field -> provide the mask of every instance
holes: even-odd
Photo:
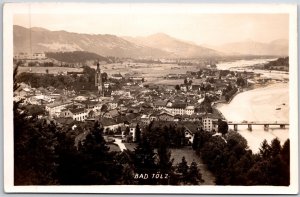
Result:
[[[112,64],[100,65],[101,71],[105,72],[109,75],[121,73],[124,77],[127,73],[130,76],[141,77],[145,78],[145,84],[153,84],[172,85],[172,86],[183,83],[183,79],[165,79],[163,78],[169,74],[186,74],[187,71],[197,71],[199,67],[195,66],[179,66],[176,64],[156,64],[134,63],[116,63]],[[25,72],[38,73],[46,73],[47,68],[49,74],[54,74],[70,72],[80,72],[84,70],[81,68],[59,67],[19,67],[19,73]],[[193,81],[194,83],[201,82],[198,79]],[[92,68],[96,69],[96,66],[92,66]]]
[[[19,73],[25,72],[38,73],[46,73],[47,68],[49,74],[54,74],[70,72],[82,72],[83,70],[82,68],[78,68],[62,67],[19,67],[18,69]]]
[[[131,76],[141,77],[145,78],[145,84],[153,83],[155,84],[172,85],[176,85],[182,83],[183,83],[183,79],[169,80],[163,78],[169,74],[186,74],[187,71],[197,71],[199,67],[195,66],[180,66],[176,64],[153,64],[137,63],[123,64],[117,63],[119,64],[113,64],[101,65],[101,68],[103,72],[107,72],[109,74],[107,75],[115,74],[119,73],[123,75],[129,74]],[[96,68],[96,66],[95,66],[91,68]]]

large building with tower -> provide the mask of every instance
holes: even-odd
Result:
[[[96,86],[98,90],[98,94],[101,96],[103,96],[103,89],[102,85],[103,87],[101,73],[100,65],[101,64],[97,63],[97,67],[95,77],[95,86]]]

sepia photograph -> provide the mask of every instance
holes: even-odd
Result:
[[[74,3],[13,3],[4,5],[4,55],[4,146],[5,192],[140,193],[256,193],[290,194],[298,192],[298,155],[297,16],[297,6],[285,4],[226,4],[128,4]]]

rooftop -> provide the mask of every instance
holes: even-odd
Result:
[[[51,108],[63,105],[72,104],[72,102],[70,101],[66,101],[62,102],[57,102],[48,104],[48,105],[46,106]]]
[[[186,109],[189,110],[194,110],[196,108],[193,106],[187,106]]]
[[[69,109],[71,113],[72,112],[74,114],[82,113],[86,110],[83,108],[78,108],[74,109]]]

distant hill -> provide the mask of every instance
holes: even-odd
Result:
[[[271,42],[267,43],[256,42],[251,40],[247,40],[243,42],[239,42],[229,43],[217,46],[209,46],[209,47],[227,54],[228,55],[258,55],[279,56],[288,56],[289,52],[288,46],[289,46],[288,40],[284,39],[279,39]]]
[[[288,40],[275,40],[269,43],[264,43],[249,41],[230,43],[218,46],[211,46],[197,45],[190,41],[185,41],[175,38],[163,33],[159,33],[144,37],[119,37],[114,35],[102,34],[82,34],[63,31],[50,31],[46,29],[38,27],[26,28],[20,26],[14,25],[13,29],[14,49],[14,53],[27,52],[27,53],[44,52],[48,52],[85,51],[95,53],[101,56],[107,56],[150,59],[161,58],[191,58],[214,57],[233,55],[258,55],[281,56],[288,56]]]
[[[204,47],[200,46],[188,41],[183,41],[172,37],[166,34],[162,33],[156,33],[158,34],[154,34],[147,37],[122,37],[125,39],[129,41],[142,46],[146,46],[154,48],[158,48],[168,52],[172,54],[176,57],[190,58],[199,57],[205,57],[220,56],[221,54],[220,52]]]
[[[113,35],[102,35],[100,34],[96,35],[72,33],[64,31],[50,31],[46,29],[37,27],[29,28],[25,28],[20,26],[14,25],[14,53],[27,52],[27,53],[42,52],[76,51],[86,51],[95,53],[102,56],[128,57],[135,58],[159,58],[202,57],[219,55],[219,53],[213,50],[173,38],[165,34],[157,34],[141,39],[137,39],[126,37],[124,38]]]
[[[13,31],[14,47],[14,53],[27,52],[27,53],[44,52],[74,51],[86,51],[95,53],[102,56],[128,57],[141,58],[171,57],[171,53],[166,52],[159,49],[142,46],[137,45],[117,36],[113,35],[98,35],[84,34],[72,33],[64,31],[50,31],[43,28],[39,28],[35,27],[31,28],[25,28],[20,26],[14,25]]]
[[[108,58],[106,58],[94,53],[83,51],[73,51],[71,52],[48,52],[46,53],[46,57],[54,59],[58,61],[69,63],[83,63],[87,61],[93,60],[104,61],[108,62],[109,61]]]

